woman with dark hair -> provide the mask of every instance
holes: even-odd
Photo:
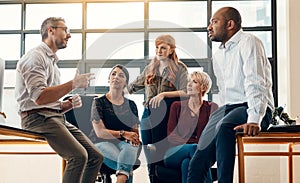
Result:
[[[92,106],[92,119],[93,129],[91,133],[90,138],[104,155],[104,163],[111,168],[117,170],[117,183],[132,183],[132,169],[139,155],[141,149],[139,137],[138,124],[139,126],[138,111],[136,105],[133,101],[124,97],[123,89],[127,86],[129,78],[128,70],[122,65],[114,66],[109,75],[110,87],[108,93],[101,97],[95,99]]]
[[[164,152],[165,150],[163,142],[166,136],[167,130],[167,123],[170,104],[174,101],[179,100],[181,96],[186,96],[186,91],[188,71],[186,65],[178,59],[175,49],[176,47],[174,38],[170,35],[160,35],[155,39],[156,55],[146,67],[142,73],[132,82],[129,84],[128,89],[129,93],[134,93],[142,89],[145,89],[145,100],[144,104],[145,108],[141,122],[141,136],[144,147],[150,147],[146,145],[152,144],[156,144],[156,153],[152,154],[149,149],[145,148],[144,149],[148,165],[149,175],[151,183],[157,182],[154,173],[154,167],[156,162],[162,161]]]

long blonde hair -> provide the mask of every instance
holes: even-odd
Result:
[[[169,73],[168,79],[172,82],[170,83],[175,83],[176,78],[176,74],[178,70],[178,68],[179,60],[175,50],[176,46],[175,43],[175,39],[170,35],[161,35],[157,37],[155,41],[155,45],[157,46],[162,43],[165,43],[169,45],[173,50],[171,54],[168,57],[171,61],[168,62],[168,67],[170,68]],[[160,62],[159,61],[155,56],[154,59],[151,60],[150,65],[150,69],[149,69],[147,74],[146,75],[146,84],[151,84],[156,82],[155,80],[157,71],[159,67]]]

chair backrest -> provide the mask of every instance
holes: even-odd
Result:
[[[90,133],[93,127],[91,121],[90,122],[91,112],[92,102],[96,96],[86,96],[82,95],[81,97],[80,95],[82,102],[82,107],[73,109],[73,110],[68,111],[65,115],[66,116],[66,120],[75,126],[77,126],[85,135],[89,136]],[[63,99],[65,100],[69,98],[70,97],[67,97]]]

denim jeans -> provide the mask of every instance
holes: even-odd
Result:
[[[155,120],[149,116],[151,115],[150,109],[146,108],[145,109],[143,113],[140,125],[142,144],[143,142],[143,148],[147,162],[149,178],[151,183],[155,183],[159,182],[156,177],[155,174],[155,166],[163,160],[164,152],[165,154],[165,148],[163,148],[168,146],[164,144],[167,139],[162,139],[162,137],[166,136],[166,134],[162,134],[167,131],[166,127],[164,127],[164,122],[161,122],[162,119]],[[156,149],[153,149],[149,148],[148,144],[153,144],[155,148]],[[157,121],[162,123],[159,124],[155,124],[158,122]],[[158,115],[160,114],[155,114]]]
[[[176,169],[181,169],[182,181],[180,182],[185,183],[187,182],[188,169],[190,161],[194,154],[196,150],[197,146],[197,144],[184,144],[178,146],[172,147],[166,151],[166,153],[164,159],[164,163],[166,167],[168,167]],[[212,180],[211,173],[209,170],[209,174],[205,183],[212,183]]]
[[[235,158],[235,145],[236,141],[235,132],[233,128],[239,125],[246,123],[247,119],[247,105],[245,102],[244,104],[226,105],[221,107],[214,112],[211,116],[208,123],[203,132],[200,138],[197,149],[190,163],[188,171],[188,183],[193,183],[204,182],[208,173],[209,168],[217,161],[217,166],[218,182],[223,183],[233,183],[233,177]],[[270,109],[267,110],[262,123],[267,123],[271,121],[272,117],[272,113]]]
[[[47,141],[54,151],[58,153],[67,162],[63,178],[63,183],[95,183],[96,177],[100,169],[101,165],[103,161],[103,157],[99,150],[95,147],[93,143],[80,130],[64,120],[64,115],[48,111],[43,111],[32,114],[22,119],[22,128],[28,130],[36,132],[41,133],[46,137]]]
[[[110,142],[102,142],[95,144],[98,149],[103,153],[104,157],[104,163],[109,167],[112,169],[117,170],[117,173],[121,173],[126,175],[128,178],[126,182],[128,183],[132,183],[132,169],[139,155],[141,147],[139,146],[132,146],[131,144],[124,141],[120,141],[117,145],[114,144]]]
[[[179,96],[174,98],[165,98],[160,104],[159,108],[152,108],[149,106],[144,110],[141,121],[140,126],[141,133],[141,137],[148,166],[148,170],[150,181],[152,183],[159,182],[155,176],[155,165],[163,162],[163,158],[168,146],[167,133],[167,124],[169,116],[170,108],[171,104],[175,101],[180,101]],[[155,147],[155,151],[148,148],[148,144],[153,144]]]

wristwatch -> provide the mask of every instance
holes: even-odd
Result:
[[[124,130],[120,130],[119,134],[121,138],[122,138],[125,132]]]

